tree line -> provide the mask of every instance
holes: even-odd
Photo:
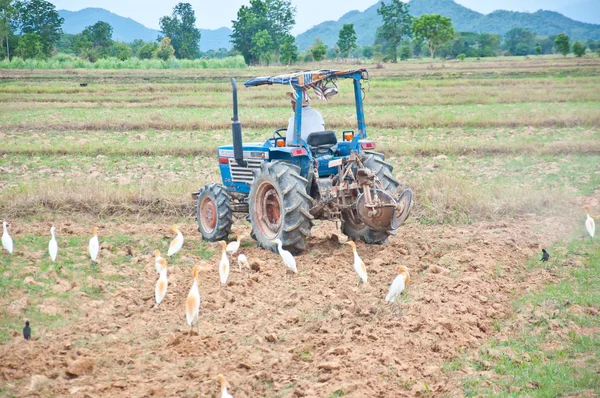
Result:
[[[157,38],[157,42],[145,42],[139,39],[129,43],[112,40],[113,28],[109,23],[101,21],[86,27],[80,34],[67,34],[62,31],[64,19],[60,17],[53,4],[44,0],[0,0],[0,44],[2,58],[20,57],[24,59],[32,58],[43,59],[49,58],[57,52],[70,53],[93,62],[102,58],[114,57],[124,61],[134,56],[144,60],[154,58],[165,60],[174,57],[178,59],[196,59],[202,56],[199,45],[201,35],[200,30],[196,28],[196,16],[190,3],[180,3],[175,6],[171,15],[161,17],[159,21],[161,35]]]
[[[435,14],[413,17],[409,14],[410,4],[395,0],[380,4],[378,10],[382,23],[377,30],[375,42],[370,46],[358,46],[356,32],[352,24],[345,24],[339,32],[336,45],[329,49],[318,37],[308,50],[300,53],[291,32],[295,24],[296,9],[289,0],[253,0],[239,8],[231,36],[232,50],[221,49],[202,52],[199,46],[201,32],[195,27],[196,21],[195,13],[190,3],[178,3],[170,15],[161,17],[159,21],[161,35],[153,42],[138,40],[128,43],[113,40],[113,28],[109,23],[101,21],[86,27],[80,34],[64,34],[61,27],[64,21],[59,15],[54,5],[44,0],[0,0],[0,59],[13,57],[44,59],[58,52],[75,55],[91,62],[104,58],[113,57],[123,61],[133,57],[141,59],[172,59],[223,58],[240,54],[247,65],[293,64],[299,61],[307,62],[341,58],[373,58],[379,61],[394,62],[422,56],[463,59],[467,57],[483,57],[503,55],[524,55],[558,53],[566,55],[572,51],[576,56],[583,56],[587,50],[600,52],[600,41],[572,42],[566,34],[538,38],[530,29],[514,28],[502,36],[489,33],[456,32],[450,18]]]

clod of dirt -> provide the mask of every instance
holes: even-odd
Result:
[[[273,343],[277,341],[277,335],[274,333],[270,333],[265,336],[265,340],[271,343]]]
[[[67,368],[66,372],[67,376],[73,378],[85,375],[91,374],[94,370],[95,362],[93,359],[87,358],[82,358],[77,360],[76,360],[70,364]]]
[[[252,259],[254,260],[251,260],[251,265],[250,263],[251,270],[258,272],[260,272],[261,268],[265,265],[265,262],[261,260],[256,259]]]
[[[337,362],[332,361],[328,362],[324,362],[317,365],[318,368],[323,370],[328,371],[336,370],[340,368],[340,364]]]
[[[31,391],[38,391],[51,382],[51,380],[45,376],[43,375],[33,375],[31,378],[29,389]]]

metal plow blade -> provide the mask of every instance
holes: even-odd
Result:
[[[397,201],[388,193],[379,189],[374,189],[360,195],[357,201],[357,210],[360,217],[364,223],[374,230],[383,231],[389,231],[397,229],[406,219],[409,215],[412,204],[412,190],[408,189],[403,192]]]

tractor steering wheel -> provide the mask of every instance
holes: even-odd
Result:
[[[279,128],[281,129],[277,129],[273,134],[273,137],[271,137],[275,139],[280,138],[286,138],[280,134],[280,132],[285,131],[287,132],[287,128]]]

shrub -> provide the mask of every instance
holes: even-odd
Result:
[[[583,46],[579,41],[575,41],[575,42],[573,45],[573,52],[576,56],[577,57],[581,57],[585,54],[586,50],[586,46]]]
[[[461,61],[465,60],[466,56],[465,54],[458,54],[456,58]]]

